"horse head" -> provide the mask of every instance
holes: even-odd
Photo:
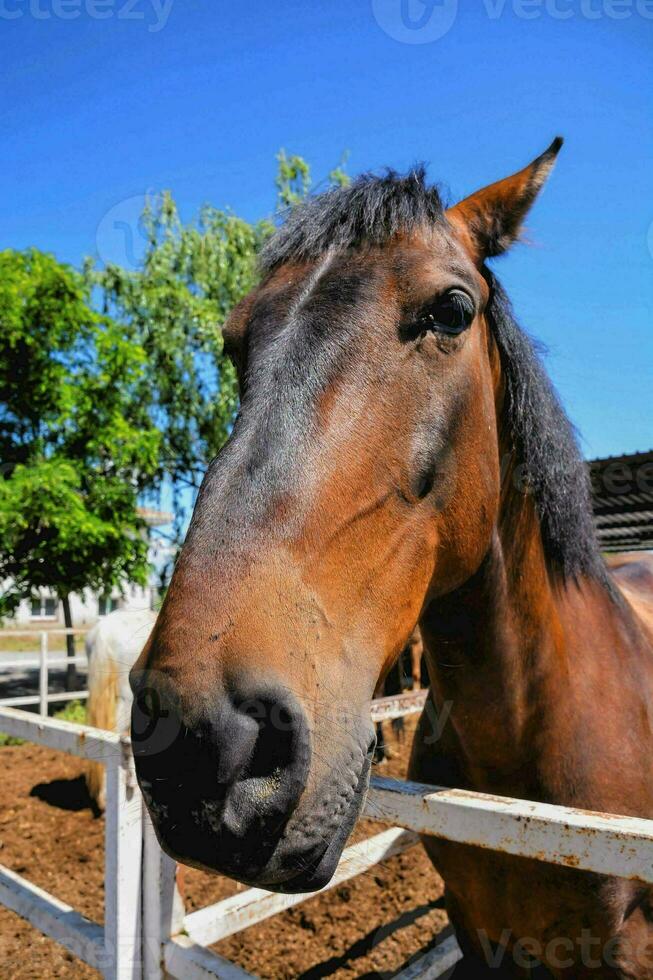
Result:
[[[477,571],[494,534],[500,498],[500,404],[504,395],[499,355],[485,314],[491,287],[485,261],[508,248],[552,166],[561,142],[557,141],[528,167],[447,209],[421,172],[358,178],[351,186],[316,196],[295,208],[261,253],[261,283],[232,311],[224,340],[239,372],[242,405],[230,439],[206,472],[187,536],[153,634],[131,675],[135,695],[133,734],[138,777],[161,843],[174,858],[268,888],[289,891],[315,890],[329,881],[364,800],[375,737],[369,710],[373,689],[406,644],[425,604],[458,588]]]

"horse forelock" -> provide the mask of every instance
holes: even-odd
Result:
[[[286,212],[284,221],[260,252],[259,267],[264,274],[288,262],[317,260],[327,251],[355,248],[364,243],[379,245],[401,232],[411,232],[421,226],[431,226],[444,221],[444,208],[438,187],[427,184],[425,167],[419,164],[403,176],[391,169],[380,175],[368,173],[360,175],[349,185],[309,197]]]

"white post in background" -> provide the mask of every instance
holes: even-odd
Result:
[[[48,635],[45,630],[40,632],[39,682],[39,710],[41,716],[48,717]]]
[[[122,745],[121,757],[115,756],[106,765],[107,785],[105,839],[105,948],[106,962],[103,972],[106,980],[141,980],[141,938],[142,810],[141,796],[137,786],[131,750],[128,743]]]
[[[179,933],[182,928],[185,911],[183,900],[177,879],[178,869],[177,863],[161,850],[147,810],[143,803],[143,940],[143,980],[163,980],[168,976],[164,964],[164,946],[170,937]]]

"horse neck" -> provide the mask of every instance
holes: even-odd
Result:
[[[539,734],[547,721],[547,714],[559,708],[561,692],[569,685],[570,666],[578,651],[569,649],[569,636],[563,625],[572,615],[583,616],[583,608],[596,585],[591,581],[567,584],[553,579],[547,567],[538,520],[531,496],[511,489],[503,496],[490,547],[477,573],[456,592],[430,603],[421,622],[432,689],[437,704],[446,706],[452,746],[473,786],[510,793],[531,772]]]

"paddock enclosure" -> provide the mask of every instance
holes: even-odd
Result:
[[[241,980],[259,975],[276,978],[377,977],[417,980],[444,976],[461,955],[447,925],[442,899],[442,884],[418,842],[420,833],[577,869],[653,884],[653,820],[615,816],[452,789],[441,789],[403,781],[414,718],[424,705],[425,691],[384,698],[373,703],[374,720],[408,717],[405,744],[380,776],[373,776],[365,810],[331,884],[319,895],[278,895],[186,869],[181,874],[159,848],[136,785],[129,739],[118,734],[48,718],[52,704],[87,697],[86,690],[69,693],[51,691],[47,673],[66,664],[65,654],[49,652],[49,638],[65,630],[26,633],[37,641],[38,655],[3,660],[2,669],[26,669],[38,675],[38,691],[0,700],[0,730],[28,744],[3,750],[5,793],[0,821],[0,904],[24,918],[33,928],[0,930],[0,974],[3,978],[88,977],[99,975],[118,980],[158,980],[165,977]],[[603,551],[651,548],[651,453],[591,462],[595,520]],[[84,760],[100,763],[107,771],[107,807],[104,821],[91,815],[81,776]],[[60,945],[61,959],[53,959],[51,943],[33,943],[34,930]],[[76,664],[82,668],[87,660],[80,649]],[[20,709],[35,706],[41,715]]]
[[[135,783],[129,739],[107,732],[34,715],[19,709],[1,708],[0,730],[43,747],[104,764],[107,771],[104,926],[98,924],[8,867],[0,866],[0,901],[105,977],[134,980],[166,977],[195,978],[221,977],[230,980],[255,976],[205,947],[314,897],[272,894],[259,889],[245,889],[204,908],[185,910],[173,862],[160,852]],[[349,880],[374,870],[380,861],[414,848],[421,832],[560,865],[653,883],[653,821],[613,816],[450,789],[440,789],[378,776],[372,778],[364,818],[383,825],[374,836],[348,846],[329,889],[342,889]],[[401,972],[384,974],[408,979],[444,976],[460,955],[454,939],[446,934],[443,940],[409,962]],[[423,694],[408,694],[378,703],[373,717],[389,718],[418,711]],[[324,969],[312,976],[330,976]]]
[[[55,627],[41,630],[10,630],[0,634],[0,655],[2,651],[2,639],[6,637],[33,640],[38,649],[38,653],[32,656],[19,654],[13,658],[3,658],[0,662],[0,682],[6,682],[6,675],[16,672],[38,675],[38,693],[27,693],[0,697],[0,707],[37,707],[41,716],[47,715],[51,705],[73,700],[88,700],[89,692],[85,688],[73,691],[52,691],[50,685],[50,671],[57,668],[61,670],[73,662],[77,668],[88,669],[88,659],[84,650],[78,650],[73,661],[64,653],[51,650],[51,638],[71,635],[82,639],[91,631],[85,628],[59,629]]]

